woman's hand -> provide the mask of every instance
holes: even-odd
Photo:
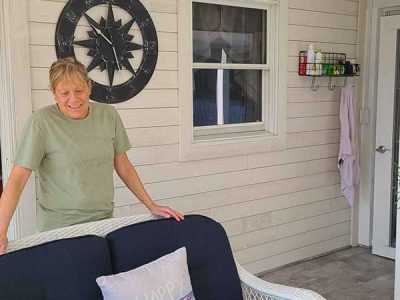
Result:
[[[184,216],[180,213],[167,206],[161,206],[154,203],[148,208],[152,214],[158,215],[167,218],[171,218],[171,217],[175,218],[175,220],[179,221],[184,220]]]
[[[117,173],[122,180],[126,185],[133,193],[149,210],[153,214],[168,218],[172,217],[179,221],[183,220],[184,216],[180,213],[174,210],[167,206],[160,206],[153,202],[153,201],[146,191],[135,169],[132,165],[126,153],[122,153],[114,156],[114,167]]]
[[[4,254],[8,244],[8,239],[6,234],[0,234],[0,255]]]

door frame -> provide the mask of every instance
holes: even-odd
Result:
[[[2,165],[3,183],[6,182],[10,174],[15,153],[24,125],[32,112],[29,45],[28,0],[0,0],[0,129],[0,135],[2,158]],[[27,183],[20,200],[9,227],[8,235],[10,239],[20,238],[36,232],[36,199],[35,180],[33,174]]]
[[[366,6],[361,15],[365,13],[365,27],[362,27],[365,31],[363,43],[359,43],[359,47],[358,55],[363,58],[362,63],[362,78],[360,112],[360,164],[362,167],[359,190],[358,205],[358,243],[367,246],[371,246],[372,240],[373,207],[374,191],[373,187],[374,177],[375,138],[376,130],[376,107],[379,47],[380,17],[384,15],[385,11],[395,7],[399,7],[399,0],[368,0]],[[400,239],[397,239],[396,250],[395,293],[395,299],[400,299]],[[400,223],[398,220],[397,225],[397,233],[400,233]],[[362,3],[367,1],[359,1],[359,6],[363,5]],[[399,221],[399,209],[396,215]],[[360,47],[364,45],[367,47]]]
[[[360,112],[360,163],[362,170],[360,178],[358,212],[358,244],[366,246],[371,246],[372,242],[373,204],[374,192],[373,188],[374,176],[375,137],[376,131],[376,104],[377,90],[379,47],[380,17],[384,15],[384,12],[392,7],[400,7],[397,0],[369,0],[365,12],[365,29],[364,42],[359,43],[358,57],[363,57],[362,63],[361,90],[361,102],[359,106]],[[365,1],[359,1],[360,5]],[[369,45],[364,48],[363,45]]]
[[[374,160],[375,164],[374,193],[374,198],[372,253],[393,259],[395,259],[395,249],[391,244],[392,200],[393,187],[392,170],[393,166],[392,157],[395,153],[393,142],[393,130],[385,130],[388,126],[392,128],[395,120],[395,90],[396,70],[397,64],[392,62],[396,60],[398,30],[400,30],[400,14],[381,18],[380,23],[380,27],[379,58],[377,94],[376,131],[376,146],[383,145],[390,148],[391,152],[383,153],[375,152]],[[393,46],[396,50],[392,52]],[[386,80],[390,78],[395,80]]]

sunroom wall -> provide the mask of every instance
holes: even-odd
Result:
[[[317,80],[321,88],[315,93],[310,90],[311,79],[297,76],[298,51],[307,49],[310,42],[324,51],[345,52],[350,58],[356,54],[358,1],[342,0],[289,0],[288,47],[287,128],[287,150],[237,156],[227,156],[222,158],[179,162],[178,33],[178,0],[142,0],[156,24],[159,41],[159,60],[154,75],[144,91],[131,100],[115,105],[125,125],[133,147],[128,153],[149,193],[159,204],[171,206],[187,214],[198,213],[209,216],[222,223],[228,234],[236,259],[253,273],[259,273],[289,263],[350,245],[351,211],[340,192],[340,180],[336,165],[339,137],[339,110],[340,88],[329,92],[326,79]],[[50,65],[55,59],[54,35],[57,19],[67,0],[28,0],[29,33],[33,112],[55,101],[48,89],[48,71]],[[115,216],[145,213],[146,210],[115,175]],[[343,86],[343,81],[339,79],[333,83]]]

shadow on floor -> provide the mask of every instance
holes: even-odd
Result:
[[[354,300],[392,300],[394,297],[394,277],[395,261],[372,255],[370,249],[357,247],[349,249],[343,250],[318,258],[273,271],[259,277],[270,282],[309,289],[319,293],[329,300],[345,300],[349,299]]]

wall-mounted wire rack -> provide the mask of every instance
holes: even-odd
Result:
[[[311,63],[307,62],[307,51],[300,51],[299,55],[298,72],[299,76],[307,76],[312,77],[311,90],[316,91],[320,88],[316,83],[315,77],[329,77],[328,86],[328,90],[334,90],[336,86],[332,82],[332,77],[344,77],[344,87],[347,83],[347,77],[360,76],[360,64],[355,63],[355,59],[351,58],[347,58],[345,53],[321,52],[321,58],[320,62],[316,63]]]

